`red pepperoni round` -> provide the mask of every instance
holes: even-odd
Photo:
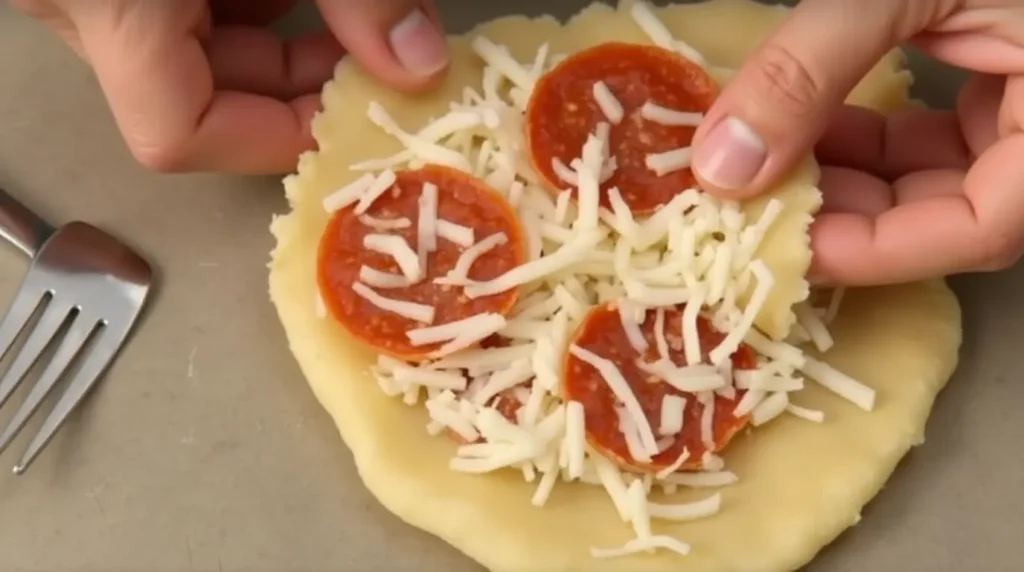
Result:
[[[536,83],[528,105],[526,120],[527,137],[533,165],[554,192],[569,187],[555,172],[551,162],[557,158],[567,165],[580,156],[583,145],[598,123],[608,121],[598,105],[593,92],[594,82],[603,81],[623,107],[624,119],[610,128],[610,154],[618,164],[615,172],[602,186],[601,205],[609,207],[607,190],[616,186],[634,214],[648,214],[696,183],[690,168],[659,176],[645,165],[647,155],[689,146],[696,128],[683,126],[667,126],[642,118],[640,110],[647,101],[678,111],[706,112],[718,95],[718,86],[702,68],[679,55],[656,46],[613,42],[599,45],[572,55],[546,73]]]
[[[376,218],[408,218],[412,225],[403,229],[381,231],[365,225],[350,207],[338,211],[331,217],[321,238],[318,255],[318,285],[325,305],[334,319],[357,339],[379,352],[410,361],[421,360],[442,344],[413,346],[405,332],[425,325],[379,308],[354,292],[352,286],[358,281],[361,267],[366,265],[380,271],[401,274],[393,257],[364,248],[363,239],[368,234],[399,234],[415,252],[417,245],[418,202],[424,183],[432,183],[438,186],[438,218],[474,229],[476,242],[498,232],[505,233],[509,241],[480,256],[470,268],[469,279],[476,281],[490,280],[526,262],[524,237],[514,210],[504,198],[480,180],[460,171],[443,166],[429,165],[420,169],[397,172],[395,184],[372,204],[366,214]],[[460,287],[434,284],[434,279],[445,275],[453,269],[464,248],[438,236],[436,250],[428,256],[424,280],[405,288],[374,288],[381,296],[435,306],[434,326],[488,312],[508,314],[517,299],[518,289],[512,289],[490,296],[468,299]]]
[[[649,463],[636,460],[630,453],[624,436],[620,429],[616,409],[619,405],[611,389],[597,370],[571,353],[566,354],[562,386],[564,399],[580,402],[584,407],[587,438],[591,446],[624,468],[654,473],[674,464],[686,447],[690,455],[680,470],[701,470],[703,455],[707,449],[701,439],[701,417],[704,409],[695,394],[682,392],[662,380],[643,371],[637,364],[638,358],[650,363],[658,359],[655,338],[656,311],[650,309],[641,328],[649,347],[642,357],[632,346],[622,326],[617,307],[613,304],[605,304],[591,309],[575,332],[572,343],[614,363],[619,369],[637,398],[657,438],[661,420],[661,404],[665,395],[679,395],[686,399],[683,430],[666,450],[651,459]],[[710,452],[722,451],[729,442],[749,421],[749,416],[735,417],[733,411],[745,392],[737,389],[735,399],[729,399],[716,395],[713,422],[715,447]],[[678,365],[687,365],[681,337],[682,307],[665,311],[665,329],[669,344],[669,358]],[[702,317],[697,321],[704,363],[709,363],[708,354],[725,336],[713,328],[708,320]],[[743,345],[731,357],[734,369],[755,369],[757,356],[748,346]]]

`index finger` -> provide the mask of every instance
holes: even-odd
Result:
[[[133,155],[145,166],[160,171],[215,170],[246,174],[277,174],[292,170],[300,153],[315,146],[307,125],[318,105],[316,95],[284,102],[265,96],[234,91],[216,91],[212,71],[201,43],[182,26],[177,28],[167,20],[180,20],[180,14],[168,14],[158,7],[164,3],[152,3],[139,8],[118,23],[92,20],[79,24],[82,40],[117,123]]]

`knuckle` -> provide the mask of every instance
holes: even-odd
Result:
[[[782,110],[796,117],[811,113],[822,94],[822,87],[820,83],[808,69],[805,63],[785,46],[771,44],[764,47],[757,59],[757,63],[753,68],[754,72],[753,79],[759,96],[765,98],[773,104],[782,106]]]

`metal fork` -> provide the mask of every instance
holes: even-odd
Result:
[[[146,261],[114,237],[85,222],[71,222],[56,230],[0,188],[0,235],[32,259],[27,273],[7,313],[0,322],[0,359],[6,358],[24,331],[25,341],[0,379],[0,408],[4,405],[45,351],[56,343],[56,349],[22,404],[0,435],[0,453],[5,450],[73,364],[78,368],[70,377],[67,386],[14,469],[14,474],[22,474],[48,443],[73,410],[100,378],[125,342],[145,303],[152,281],[152,270]],[[36,313],[39,317],[31,328],[26,327]]]

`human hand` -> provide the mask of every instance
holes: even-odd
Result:
[[[243,174],[271,174],[292,171],[300,153],[315,146],[308,126],[319,105],[319,91],[346,50],[380,80],[402,90],[418,90],[431,86],[449,64],[442,27],[432,0],[317,0],[330,32],[311,35],[284,43],[264,27],[290,11],[298,0],[11,0],[17,8],[44,21],[93,67],[129,149],[141,164],[158,171],[225,171]]]
[[[814,258],[811,274],[816,281],[835,284],[866,285],[905,282],[957,273],[1003,269],[1016,262],[1024,250],[1024,5],[1020,0],[804,0],[775,34],[763,44],[726,88],[695,136],[694,171],[711,193],[737,200],[758,194],[814,149],[822,169],[823,208],[811,229]],[[907,40],[934,58],[975,72],[961,91],[955,111],[919,110],[902,112],[886,118],[864,109],[842,106],[845,96],[887,51]]]

